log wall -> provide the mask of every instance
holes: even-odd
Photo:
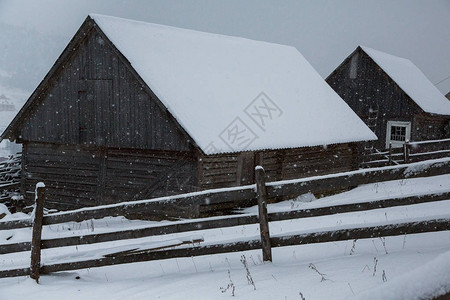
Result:
[[[262,165],[266,173],[267,181],[285,180],[306,177],[349,171],[357,168],[358,152],[357,145],[353,143],[348,144],[340,144],[324,146],[287,149],[272,150],[205,156],[201,155],[199,159],[199,172],[200,184],[201,189],[205,189],[236,186],[250,184],[254,184],[254,177],[249,174],[254,172],[255,165]]]
[[[194,186],[196,182],[195,171],[196,164],[190,152],[176,153],[157,151],[139,151],[131,149],[115,149],[84,147],[67,145],[58,145],[35,143],[24,143],[22,192],[26,197],[27,203],[31,204],[34,200],[34,187],[37,182],[42,181],[46,184],[46,208],[56,208],[61,210],[70,209],[135,200],[188,192],[196,190]]]

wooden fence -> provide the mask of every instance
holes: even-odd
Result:
[[[4,203],[10,208],[14,206],[12,202],[12,197],[19,194],[20,181],[21,161],[21,153],[16,153],[18,154],[12,155],[6,160],[1,162],[0,163],[0,203]]]
[[[330,215],[334,214],[445,200],[450,199],[450,192],[384,199],[374,201],[267,214],[266,204],[269,199],[281,196],[293,196],[322,189],[326,186],[343,188],[356,186],[360,184],[399,179],[432,176],[450,173],[450,159],[440,159],[435,161],[349,172],[312,178],[266,183],[263,168],[256,168],[256,184],[232,189],[213,190],[170,197],[90,208],[68,212],[43,215],[45,187],[37,187],[37,200],[33,224],[30,219],[0,222],[0,231],[33,226],[32,242],[26,242],[1,245],[0,254],[12,253],[31,250],[32,256],[30,267],[0,271],[0,278],[29,275],[38,281],[40,275],[53,272],[169,258],[184,257],[259,249],[263,249],[263,260],[271,260],[271,248],[295,245],[387,236],[436,231],[450,230],[450,219],[432,219],[416,222],[363,227],[311,233],[304,233],[271,237],[269,233],[269,222]],[[130,210],[148,210],[161,213],[165,204],[197,205],[196,211],[201,210],[200,206],[221,201],[239,201],[257,199],[259,208],[259,215],[236,215],[217,218],[208,218],[189,221],[175,222],[160,226],[155,226],[105,233],[49,239],[41,239],[41,230],[43,225],[124,215]],[[121,252],[90,260],[42,265],[40,263],[40,254],[43,249],[130,239],[174,233],[195,231],[244,225],[260,224],[261,238],[229,243],[200,245],[176,249],[151,249]]]
[[[389,148],[382,150],[373,149],[369,151],[364,151],[362,154],[362,158],[361,167],[375,167],[391,165],[396,165],[440,158],[450,157],[450,139],[442,139],[440,140],[433,140],[413,142],[408,142],[404,143],[403,147],[397,148],[393,148],[391,144]]]

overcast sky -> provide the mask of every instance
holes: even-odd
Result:
[[[450,92],[450,79],[443,80],[450,76],[450,0],[347,0],[343,1],[331,0],[297,1],[267,0],[189,0],[183,1],[146,0],[0,0],[0,22],[32,28],[42,32],[63,35],[69,41],[88,14],[92,12],[210,32],[244,37],[295,46],[324,78],[360,44],[412,60],[425,74],[434,83],[445,80],[436,86],[444,93]]]

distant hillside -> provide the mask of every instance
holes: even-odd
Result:
[[[39,83],[51,67],[68,42],[68,38],[57,36],[46,35],[33,30],[25,29],[0,22],[0,86],[30,91],[34,90]]]
[[[7,87],[0,84],[0,98],[6,98],[7,103],[11,103],[14,104],[14,110],[11,111],[7,110],[0,110],[0,131],[6,128],[6,127],[14,117],[23,105],[28,98],[31,92],[25,91],[20,89]]]
[[[10,103],[14,105],[14,110],[0,110],[0,134],[4,131],[28,98],[31,93],[17,88],[13,88],[2,86],[3,80],[0,84],[0,103]],[[20,145],[15,144],[7,141],[2,141],[0,144],[0,159],[6,157],[9,155],[20,151]],[[2,75],[2,79],[5,74],[1,75]]]
[[[12,104],[15,110],[0,110],[0,132],[3,132],[28,98],[31,93],[37,86],[51,67],[68,42],[69,38],[47,35],[31,30],[6,24],[0,22],[0,95],[2,103]],[[20,150],[20,145],[14,144],[7,141],[0,142],[0,157],[5,157]]]
[[[31,93],[17,88],[12,88],[2,85],[3,80],[0,83],[0,104],[13,104],[15,110],[0,110],[0,134],[4,131],[28,98]],[[21,151],[20,145],[15,144],[5,140],[0,143],[0,159],[7,157],[11,154]],[[4,71],[0,76],[3,79],[3,76],[7,75]]]

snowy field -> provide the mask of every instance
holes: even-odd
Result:
[[[445,292],[450,292],[450,231],[392,237],[296,246],[273,249],[273,263],[261,263],[261,251],[252,251],[187,258],[172,259],[63,272],[42,276],[39,285],[27,277],[0,279],[0,299],[96,299],[100,297],[107,299],[321,299],[418,299],[422,296],[429,296],[439,288]],[[450,218],[450,200],[406,206],[270,223],[271,235],[327,230],[373,224],[386,224],[425,219]],[[433,177],[394,181],[360,186],[352,191],[316,200],[313,195],[303,195],[297,199],[269,206],[269,212],[374,200],[387,196],[409,195],[450,191],[450,174]],[[259,229],[255,224],[228,228],[166,235],[162,237],[151,237],[128,241],[119,241],[99,244],[43,250],[43,264],[95,257],[134,245],[143,247],[153,246],[169,240],[203,237],[205,244],[259,237]],[[53,225],[44,228],[44,238],[97,233],[162,223],[157,222],[132,221],[121,218],[106,218],[101,220]],[[23,252],[0,256],[0,270],[28,266],[30,253]],[[0,244],[20,242],[30,240],[31,229],[0,232]],[[7,220],[24,216],[17,215],[7,215]],[[248,208],[244,213],[253,213],[257,208]],[[242,262],[243,255],[248,266],[248,273]]]

